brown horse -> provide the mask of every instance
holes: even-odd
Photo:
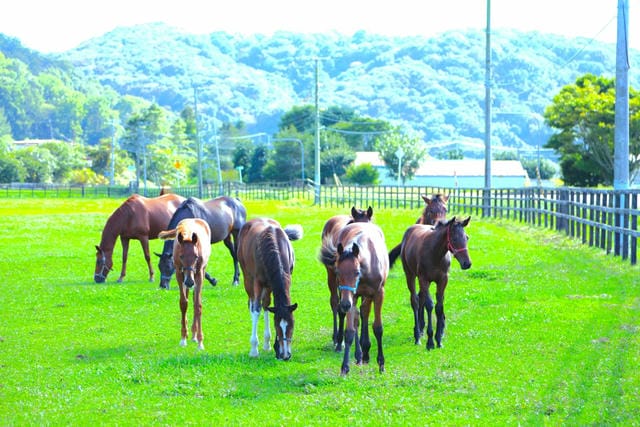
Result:
[[[135,194],[127,199],[121,206],[116,209],[108,219],[103,230],[100,245],[96,247],[96,265],[94,275],[95,283],[101,283],[105,281],[113,266],[113,252],[116,240],[120,237],[122,248],[122,267],[118,282],[122,282],[126,274],[126,266],[128,254],[129,242],[132,239],[140,241],[148,267],[150,280],[153,281],[154,275],[149,250],[149,240],[157,238],[159,232],[166,229],[173,214],[184,198],[174,194],[167,194],[153,198],[148,198]]]
[[[189,197],[179,206],[170,219],[167,228],[174,228],[184,218],[201,218],[207,222],[211,231],[211,245],[222,241],[227,248],[233,260],[234,270],[233,285],[239,285],[239,270],[236,245],[238,233],[246,221],[246,210],[244,206],[238,199],[225,196],[221,196],[204,202],[194,197]],[[173,273],[172,250],[173,246],[170,241],[165,241],[162,254],[155,253],[159,258],[158,267],[161,273],[160,287],[168,290]],[[217,280],[206,273],[206,279],[213,285],[217,285]]]
[[[202,318],[202,283],[211,251],[210,236],[210,228],[205,220],[189,218],[180,221],[175,229],[160,232],[158,237],[164,240],[173,239],[173,261],[180,290],[181,326],[181,346],[187,346],[187,315],[189,290],[193,287],[193,320],[191,329],[193,341],[198,343],[198,350],[204,350],[201,316]]]
[[[425,203],[426,204],[421,215],[416,222],[416,224],[432,225],[436,224],[437,221],[446,220],[448,195],[437,194],[430,196],[430,198],[424,195],[421,196]],[[389,256],[395,259],[400,255],[401,243],[400,243],[391,250]]]
[[[454,217],[450,220],[437,222],[436,227],[418,224],[408,228],[403,237],[400,257],[402,261],[414,316],[414,333],[415,343],[419,344],[424,332],[425,322],[425,308],[427,313],[427,350],[434,349],[432,318],[433,302],[429,291],[430,283],[435,282],[437,286],[435,311],[437,320],[435,338],[437,346],[441,348],[445,325],[444,295],[448,280],[452,253],[463,270],[470,269],[471,263],[467,246],[468,237],[464,229],[469,223],[470,217],[461,222]],[[415,280],[417,276],[419,283],[419,296],[416,292]],[[391,267],[397,258],[390,258]]]
[[[294,326],[293,311],[297,308],[297,304],[291,304],[290,292],[291,276],[296,258],[290,242],[302,238],[302,228],[298,226],[288,226],[283,229],[276,220],[265,218],[257,218],[249,221],[242,227],[238,239],[238,258],[243,274],[245,289],[248,296],[248,303],[252,321],[251,344],[250,357],[258,357],[258,341],[257,326],[261,309],[264,309],[264,350],[268,352],[271,337],[268,312],[273,313],[276,336],[273,346],[277,360],[289,360],[291,356],[291,345]],[[273,293],[274,307],[268,307]]]
[[[341,351],[342,347],[344,332],[344,323],[345,313],[339,312],[339,298],[338,285],[335,273],[335,264],[332,262],[325,265],[327,273],[327,283],[330,294],[330,304],[333,316],[333,333],[332,337],[335,351]],[[354,205],[351,210],[351,215],[337,215],[330,218],[325,224],[322,231],[322,242],[326,239],[331,239],[335,248],[337,243],[335,240],[340,231],[348,224],[356,222],[372,222],[373,209],[370,207],[366,210],[357,209]],[[321,262],[323,257],[320,257]]]
[[[376,338],[378,347],[377,360],[380,372],[384,372],[384,359],[382,343],[383,328],[381,317],[381,310],[384,298],[384,286],[387,279],[389,268],[387,250],[382,230],[374,223],[351,223],[341,230],[335,240],[337,244],[331,239],[324,239],[321,254],[324,265],[333,264],[340,293],[339,310],[346,315],[345,343],[341,374],[346,375],[349,371],[349,354],[352,343],[356,342],[355,354],[356,364],[369,363],[369,352],[371,345],[368,329],[369,314],[373,302],[375,315],[372,329]],[[358,328],[359,314],[362,322],[360,339],[358,340]],[[359,313],[357,306],[358,298],[362,299]]]

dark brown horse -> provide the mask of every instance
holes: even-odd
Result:
[[[296,258],[290,242],[302,238],[302,228],[298,226],[288,226],[283,229],[276,220],[265,218],[257,218],[249,221],[242,227],[238,237],[238,258],[243,274],[245,289],[248,296],[248,302],[252,324],[250,357],[258,357],[258,341],[257,326],[261,310],[264,309],[264,350],[268,352],[271,336],[268,312],[273,313],[276,336],[273,346],[277,360],[290,360],[292,352],[291,346],[294,327],[293,311],[297,308],[297,304],[291,304],[290,292],[291,276]],[[270,308],[271,296],[273,294],[274,306]]]
[[[344,332],[344,323],[345,313],[341,313],[338,308],[339,302],[339,297],[338,286],[335,273],[335,267],[334,263],[324,264],[327,272],[327,282],[330,294],[330,305],[332,310],[333,320],[333,333],[332,337],[335,351],[341,351],[342,347]],[[322,242],[326,239],[332,239],[334,247],[337,244],[335,240],[340,231],[348,224],[356,222],[372,222],[373,209],[370,207],[366,210],[357,209],[354,205],[351,210],[351,215],[337,215],[330,218],[325,224],[322,231]]]
[[[116,209],[108,219],[103,230],[100,245],[96,247],[96,265],[94,275],[95,283],[103,283],[113,267],[113,252],[116,240],[120,237],[122,248],[122,267],[118,282],[122,282],[126,274],[126,266],[130,239],[140,240],[148,267],[150,280],[153,281],[154,273],[151,263],[149,248],[149,240],[157,238],[159,232],[166,229],[173,214],[184,198],[174,194],[167,194],[153,198],[148,198],[135,194],[128,198],[121,206]]]
[[[205,220],[189,218],[179,222],[176,228],[159,233],[159,238],[164,240],[173,239],[173,261],[180,290],[181,326],[181,346],[187,346],[187,315],[189,290],[193,287],[193,320],[191,329],[193,341],[198,343],[198,349],[203,351],[202,310],[202,282],[211,252],[210,235],[210,228]]]
[[[214,244],[222,241],[227,248],[233,260],[234,270],[233,285],[239,285],[239,270],[236,245],[239,231],[246,221],[246,209],[238,199],[226,196],[222,196],[203,202],[194,197],[190,197],[181,204],[170,219],[167,228],[171,229],[176,227],[181,220],[187,218],[201,218],[207,222],[211,230],[210,243]],[[159,258],[158,267],[161,273],[160,288],[169,289],[171,278],[174,272],[172,258],[173,244],[169,241],[165,241],[162,254],[155,253]],[[218,281],[207,273],[206,278],[214,287]]]
[[[340,293],[339,311],[346,314],[346,324],[344,354],[340,373],[345,376],[349,371],[349,355],[352,342],[356,343],[355,354],[356,364],[369,363],[369,352],[371,345],[368,329],[369,314],[373,302],[375,315],[372,329],[376,338],[378,347],[377,360],[380,372],[384,372],[384,360],[382,341],[383,329],[381,317],[381,310],[384,298],[384,286],[387,279],[389,267],[387,251],[382,230],[374,223],[352,223],[342,228],[335,240],[325,239],[321,251],[322,262],[326,265],[333,264]],[[360,338],[358,340],[358,319],[362,319]],[[362,300],[359,311],[357,305],[359,297]]]
[[[470,217],[461,222],[454,217],[448,221],[440,221],[434,227],[420,224],[409,227],[403,237],[400,257],[402,261],[414,316],[414,333],[415,343],[419,344],[424,332],[425,322],[425,309],[427,314],[427,350],[434,349],[432,318],[433,303],[429,289],[431,281],[437,284],[435,310],[437,319],[435,338],[437,346],[441,348],[445,325],[444,298],[445,291],[448,281],[452,253],[463,270],[470,269],[471,263],[467,246],[468,237],[464,229],[469,223]],[[416,294],[415,278],[419,280],[419,294]],[[392,267],[396,259],[390,256],[390,263]]]
[[[448,195],[436,194],[430,197],[423,195],[421,196],[425,203],[426,204],[421,215],[416,222],[416,224],[433,225],[438,221],[446,220]],[[390,252],[390,258],[396,258],[400,255],[401,243],[393,248]]]

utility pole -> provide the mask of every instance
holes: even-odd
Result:
[[[624,191],[629,188],[629,96],[628,73],[629,66],[628,45],[628,20],[629,4],[628,0],[618,0],[617,23],[616,68],[615,128],[614,133],[614,190],[619,190],[618,197],[613,196],[616,201],[616,208],[621,210],[625,208],[627,204]],[[614,244],[614,255],[625,255],[628,239],[623,233],[617,234]],[[615,227],[623,227],[625,216],[621,212],[615,219]]]
[[[112,119],[112,130],[111,153],[111,162],[110,185],[113,186],[115,185],[115,156],[116,134],[115,119],[116,118]]]
[[[201,142],[199,137],[198,126],[198,115],[197,108],[198,104],[197,93],[197,87],[192,81],[192,85],[194,94],[194,111],[195,129],[195,133],[197,153],[198,175],[198,197],[201,198],[203,197],[203,190],[202,167],[202,151]]]
[[[319,61],[323,58],[315,57],[315,129],[315,169],[314,174],[315,188],[314,193],[315,195],[313,204],[320,205],[321,174],[320,173],[320,131],[319,108]]]
[[[490,204],[491,180],[491,102],[491,55],[490,34],[491,0],[486,0],[486,46],[485,59],[486,63],[485,68],[485,176],[483,202],[483,216],[487,217],[491,215]]]

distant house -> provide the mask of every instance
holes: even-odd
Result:
[[[51,139],[24,139],[26,140],[13,141],[15,147],[17,148],[21,148],[37,146],[43,144],[53,142],[60,142],[59,140]]]
[[[484,186],[485,160],[443,160],[427,159],[420,166],[416,172],[414,178],[406,181],[405,185],[443,187],[480,188]],[[491,186],[498,188],[516,188],[526,186],[529,182],[528,176],[520,161],[516,160],[492,160],[491,165]],[[384,162],[377,152],[356,152],[355,166],[369,162],[379,173],[381,185],[397,185],[397,179],[390,177]]]

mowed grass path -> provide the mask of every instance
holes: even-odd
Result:
[[[104,285],[93,283],[95,248],[107,217],[123,200],[2,199],[1,216],[0,243],[0,425],[436,425],[640,425],[640,269],[548,231],[474,217],[467,229],[473,266],[464,272],[454,260],[446,296],[447,325],[443,348],[429,352],[413,344],[412,314],[401,264],[395,266],[387,283],[383,313],[386,372],[379,375],[375,361],[375,337],[371,365],[353,366],[348,378],[339,376],[342,355],[332,351],[330,308],[324,268],[317,260],[323,221],[342,210],[287,202],[246,202],[249,217],[270,216],[285,224],[302,223],[306,236],[293,244],[297,259],[293,277],[292,298],[298,305],[291,362],[276,361],[272,352],[262,352],[256,360],[249,357],[250,320],[244,288],[231,286],[232,264],[225,247],[215,244],[209,271],[219,279],[218,287],[205,287],[203,320],[205,351],[198,352],[193,343],[181,349],[177,285],[168,291],[159,290],[157,281],[149,284],[139,242],[131,243],[128,273],[124,283],[115,283],[120,266],[121,245],[116,246],[115,268]],[[414,222],[420,212],[387,210],[374,211],[375,222],[384,230],[389,248],[400,241],[403,231]],[[151,250],[160,251],[162,243],[154,239]]]

